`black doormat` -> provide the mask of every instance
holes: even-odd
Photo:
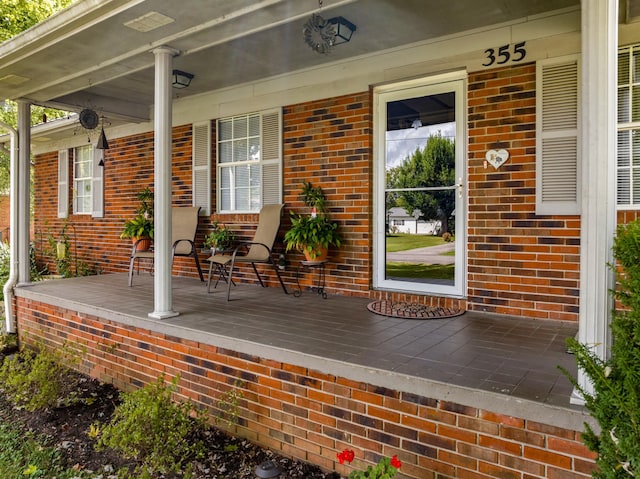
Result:
[[[367,309],[374,313],[386,316],[410,319],[418,319],[423,320],[449,318],[464,314],[465,311],[455,308],[431,306],[414,303],[400,302],[394,302],[383,300],[371,302],[367,305]]]

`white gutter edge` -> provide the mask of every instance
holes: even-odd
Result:
[[[10,264],[9,277],[3,288],[5,313],[6,333],[16,333],[16,328],[12,305],[14,288],[17,282],[18,276],[17,254],[16,253],[18,229],[15,223],[17,216],[17,202],[15,197],[18,186],[18,176],[16,172],[18,151],[17,146],[17,131],[12,127],[4,122],[0,121],[0,127],[9,131],[11,137],[10,144],[10,239],[9,243],[10,249]]]

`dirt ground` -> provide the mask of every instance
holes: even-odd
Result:
[[[87,433],[91,424],[97,421],[107,422],[111,416],[118,401],[118,391],[111,385],[101,383],[70,371],[67,385],[71,385],[81,398],[93,398],[93,401],[82,401],[70,406],[33,413],[15,408],[0,392],[0,420],[9,423],[19,424],[25,429],[45,438],[47,445],[53,446],[62,451],[68,466],[81,470],[90,470],[106,479],[121,468],[135,469],[137,462],[122,457],[113,451],[95,451],[95,442]],[[212,428],[202,433],[207,447],[207,453],[204,459],[193,462],[194,479],[252,479],[256,477],[254,472],[257,465],[269,460],[275,461],[282,469],[281,479],[340,479],[338,473],[324,473],[315,466],[281,457],[241,439],[232,437],[217,429]],[[156,475],[156,479],[176,479],[179,475]]]

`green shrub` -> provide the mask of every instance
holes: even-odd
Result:
[[[70,395],[62,394],[69,389],[69,366],[79,363],[81,351],[69,343],[65,343],[62,347],[50,352],[42,348],[38,352],[26,351],[5,358],[0,369],[0,387],[17,406],[22,407],[29,411],[35,411],[69,404],[78,399],[74,393]]]
[[[121,394],[122,403],[117,406],[111,421],[104,426],[97,426],[100,430],[100,436],[97,443],[98,448],[108,447],[120,452],[126,457],[135,459],[143,462],[142,470],[165,473],[181,471],[186,463],[192,459],[201,456],[204,452],[204,444],[197,438],[197,432],[202,430],[206,423],[206,411],[195,411],[195,416],[190,417],[195,408],[189,403],[177,403],[172,400],[172,393],[176,391],[179,377],[174,378],[171,384],[167,386],[163,375],[155,382],[133,392]]]
[[[236,381],[233,388],[221,395],[217,402],[218,413],[216,417],[216,423],[218,424],[222,422],[228,427],[232,427],[238,423],[239,413],[239,406],[240,400],[244,397],[243,393],[239,388],[244,386],[247,383],[240,381]]]
[[[615,299],[624,307],[614,312],[611,326],[612,338],[611,359],[601,360],[590,347],[572,338],[567,341],[569,350],[575,354],[578,366],[586,375],[593,385],[593,394],[584,389],[565,371],[574,385],[583,395],[586,407],[599,424],[601,430],[598,435],[587,423],[582,438],[589,449],[597,453],[596,463],[598,468],[592,475],[599,479],[629,478],[640,473],[640,222],[636,221],[629,224],[619,226],[614,244],[614,255],[620,268],[617,280],[617,289],[614,293]]]

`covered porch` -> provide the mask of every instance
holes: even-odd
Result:
[[[483,464],[510,471],[518,478],[526,469],[547,478],[553,469],[588,476],[592,465],[589,454],[580,442],[579,432],[590,418],[583,408],[569,404],[572,388],[557,366],[576,372],[574,358],[565,351],[565,339],[576,334],[578,325],[561,321],[535,320],[471,312],[449,319],[413,320],[377,315],[367,310],[368,299],[331,295],[326,299],[307,289],[298,298],[279,289],[240,284],[232,290],[232,300],[227,303],[223,287],[208,295],[204,284],[192,278],[174,278],[172,291],[178,316],[159,320],[147,316],[153,301],[153,278],[147,274],[136,276],[133,288],[128,288],[126,273],[40,282],[16,289],[19,331],[27,343],[39,338],[53,348],[70,339],[88,347],[82,370],[122,388],[138,387],[161,374],[181,375],[181,394],[212,408],[217,392],[240,386],[244,394],[236,433],[286,454],[335,469],[335,452],[347,446],[363,449],[366,459],[375,460],[376,454],[399,454],[405,464],[405,477],[429,477],[425,471],[447,471],[454,477],[464,477],[463,471],[480,473]]]

